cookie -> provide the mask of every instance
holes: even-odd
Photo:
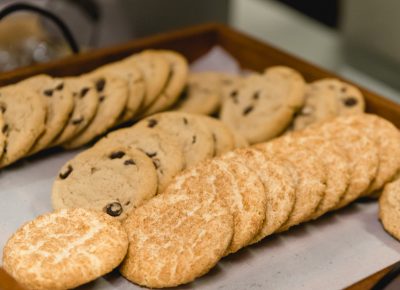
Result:
[[[135,54],[121,61],[129,65],[133,66],[139,70],[143,77],[145,82],[145,95],[142,103],[141,110],[147,109],[150,105],[154,103],[161,92],[166,85],[170,71],[169,63],[164,57],[157,53],[154,53],[154,51],[147,50],[140,53]]]
[[[343,116],[363,113],[365,109],[365,102],[362,94],[359,89],[351,85],[336,79],[322,79],[309,84],[305,96],[305,104],[294,120],[293,125],[293,130],[301,130],[311,124],[328,120],[338,116]]]
[[[110,133],[96,143],[95,147],[109,147],[117,145],[128,148],[135,148],[145,153],[150,158],[151,158],[156,169],[158,178],[158,188],[157,192],[161,193],[170,182],[174,176],[182,171],[185,166],[185,161],[184,156],[179,147],[180,144],[171,136],[167,133],[161,130],[155,128],[137,127],[130,128],[122,129]]]
[[[365,135],[369,136],[374,140],[376,145],[377,145],[379,158],[379,166],[375,178],[365,193],[367,195],[382,188],[386,183],[392,180],[395,175],[400,169],[400,131],[390,122],[376,115],[368,114],[361,114],[357,115],[351,116],[342,121],[351,126],[356,125]]]
[[[79,134],[74,138],[61,145],[67,149],[77,148],[91,141],[98,136],[105,133],[109,129],[114,126],[121,115],[124,111],[128,96],[128,91],[127,82],[122,78],[116,76],[115,74],[103,72],[99,72],[82,76],[81,77],[94,83],[98,94],[98,98],[99,102],[96,114],[88,126]]]
[[[18,86],[24,86],[31,90],[33,90],[41,95],[45,101],[46,105],[46,118],[45,125],[46,127],[44,133],[38,139],[28,153],[30,155],[40,151],[48,147],[64,128],[69,119],[74,107],[74,102],[72,93],[65,85],[63,79],[55,78],[45,75],[37,75],[18,83]]]
[[[3,117],[3,113],[0,113],[0,128],[2,128],[2,130],[0,130],[0,161],[4,151],[4,149],[6,145],[6,139],[7,127],[5,127],[5,122]],[[4,133],[3,131],[4,129]]]
[[[188,65],[187,61],[183,56],[178,53],[173,51],[163,50],[159,50],[150,52],[157,54],[161,56],[168,62],[169,68],[169,72],[167,81],[164,87],[160,93],[156,98],[153,104],[140,115],[142,116],[148,116],[152,114],[166,110],[176,102],[184,87],[186,83],[188,74]]]
[[[72,114],[69,119],[66,125],[62,131],[56,138],[52,143],[53,146],[61,144],[68,141],[81,132],[88,126],[94,117],[96,113],[99,101],[97,92],[93,83],[88,80],[82,78],[74,77],[68,77],[63,79],[64,80],[64,84],[72,93],[74,101],[74,108]]]
[[[293,121],[292,127],[291,129],[296,131],[301,130],[305,128],[311,124],[325,121],[333,118],[339,115],[339,103],[337,99],[336,93],[328,87],[324,86],[316,85],[315,83],[308,84],[305,93],[305,100],[304,104],[302,108],[296,115]]]
[[[235,148],[244,148],[249,146],[250,145],[248,141],[245,139],[243,135],[235,130],[231,130],[231,131],[233,134],[234,138]]]
[[[326,187],[326,169],[312,150],[296,142],[294,138],[287,137],[283,137],[267,143],[257,144],[254,148],[258,149],[268,156],[277,156],[282,159],[287,160],[293,165],[293,169],[297,172],[296,199],[294,207],[287,221],[280,227],[278,231],[284,231],[296,225],[308,220],[313,214],[318,207],[324,196]]]
[[[52,204],[54,209],[67,208],[86,208],[102,211],[118,219],[125,219],[129,214],[133,210],[154,196],[157,190],[157,177],[155,168],[150,158],[146,156],[144,152],[130,148],[125,148],[121,146],[94,148],[85,151],[66,163],[59,172],[58,176],[53,185],[52,192]]]
[[[222,97],[221,101],[225,101],[228,98],[231,91],[242,79],[242,76],[232,74],[228,73],[220,72],[218,74],[220,83],[221,99]]]
[[[233,253],[248,245],[260,231],[265,219],[265,213],[267,205],[267,197],[265,194],[263,185],[257,174],[241,163],[234,160],[225,160],[217,158],[209,162],[205,162],[176,177],[174,181],[166,188],[165,194],[171,194],[184,192],[198,196],[203,199],[218,199],[223,201],[229,208],[234,220],[234,232],[231,244],[227,250],[226,254]]]
[[[390,183],[385,186],[382,194],[379,200],[379,217],[382,223],[385,230],[394,237],[400,241],[400,178],[395,181]]]
[[[365,111],[365,103],[364,98],[360,90],[354,86],[350,84],[341,81],[337,79],[328,78],[326,79],[319,80],[313,83],[316,86],[327,88],[334,92],[339,105],[338,108],[338,116],[344,116],[362,113]]]
[[[2,128],[2,132],[6,137],[6,142],[4,146],[2,159],[0,161],[0,168],[12,163],[26,155],[34,143],[45,130],[46,106],[45,100],[39,94],[34,91],[29,89],[25,86],[8,86],[0,89],[0,109],[3,114],[4,124]]]
[[[127,235],[119,222],[102,213],[83,209],[65,209],[42,215],[20,227],[8,241],[3,250],[3,268],[22,285],[28,289],[41,289],[45,290],[70,289],[91,281],[113,270],[123,259],[127,251],[128,245]]]
[[[377,173],[379,165],[378,147],[370,136],[366,135],[363,131],[364,124],[357,124],[349,125],[346,120],[350,117],[339,117],[331,121],[311,127],[306,130],[313,130],[312,134],[320,136],[336,144],[347,157],[350,162],[351,171],[350,182],[346,192],[337,206],[336,209],[344,207],[364,194],[368,189]]]
[[[164,112],[149,117],[135,124],[134,127],[143,127],[160,129],[174,138],[179,144],[179,148],[183,152],[185,160],[185,167],[190,167],[204,160],[213,156],[214,150],[214,144],[211,133],[198,116],[181,112]]]
[[[103,71],[104,72],[114,74],[118,77],[125,79],[127,83],[128,89],[128,97],[127,101],[126,106],[122,114],[119,118],[118,123],[126,122],[132,120],[135,115],[141,107],[143,101],[146,93],[145,81],[139,69],[134,65],[125,61],[120,61],[108,64],[101,67],[94,72],[98,73]]]
[[[235,143],[235,139],[234,135],[230,129],[224,123],[217,119],[211,117],[205,116],[199,116],[211,133],[214,143],[214,151],[213,156],[218,156],[226,152],[236,148]]]
[[[199,73],[190,73],[188,79],[184,92],[181,95],[177,103],[174,105],[173,110],[206,115],[210,115],[217,112],[221,104],[222,95],[219,75],[215,72],[201,72]]]
[[[330,141],[315,134],[310,134],[294,133],[291,137],[296,138],[296,142],[310,149],[325,167],[327,176],[326,187],[324,196],[318,207],[311,217],[311,219],[315,219],[332,210],[338,205],[345,193],[350,183],[351,169],[350,162],[346,155],[339,146]]]
[[[230,97],[223,102],[220,114],[221,120],[226,123],[229,127],[243,135],[250,144],[266,141],[280,134],[290,123],[295,112],[302,106],[304,97],[305,85],[304,81],[300,74],[288,68],[280,67],[273,67],[267,71],[265,75],[258,75],[254,74],[247,77],[241,82],[230,93]]]
[[[224,160],[234,160],[241,163],[247,167],[259,177],[264,186],[264,191],[267,199],[265,220],[260,231],[252,241],[252,243],[257,242],[265,237],[270,235],[280,228],[288,219],[294,207],[296,197],[295,193],[296,187],[296,182],[293,178],[290,171],[286,168],[288,164],[281,159],[277,158],[268,158],[261,152],[252,148],[247,148],[229,152],[221,157]]]
[[[145,287],[154,288],[172,287],[191,282],[196,278],[205,274],[221,259],[231,241],[233,233],[233,221],[228,209],[219,201],[200,200],[196,195],[179,194],[162,194],[154,198],[144,205],[133,212],[124,223],[129,239],[129,248],[128,253],[119,270],[123,276],[134,283]]]

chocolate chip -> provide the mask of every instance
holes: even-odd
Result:
[[[246,107],[243,111],[243,115],[246,115],[250,113],[254,108],[251,104],[250,106]]]
[[[156,158],[154,158],[153,160],[152,158],[153,164],[157,170],[160,166],[160,160]]]
[[[66,179],[70,174],[73,170],[72,166],[70,165],[68,165],[66,170],[65,171],[60,173],[59,176],[62,179]]]
[[[0,104],[0,111],[3,113],[7,112],[6,111],[6,105],[4,104]]]
[[[51,97],[53,94],[53,90],[52,89],[48,89],[43,91],[44,95],[49,96],[47,97]]]
[[[254,100],[258,100],[260,95],[260,92],[258,91],[254,93],[253,98]]]
[[[122,214],[123,210],[122,205],[118,202],[112,202],[114,203],[107,204],[105,208],[104,209],[107,214],[114,217],[119,216]]]
[[[90,88],[85,87],[81,89],[80,93],[80,97],[83,98],[87,93],[90,89]]]
[[[157,120],[153,119],[149,119],[148,122],[148,127],[151,128],[155,127],[158,123]]]
[[[4,134],[8,131],[9,127],[8,124],[5,124],[2,129],[2,133],[4,133]]]
[[[84,119],[85,118],[81,117],[77,119],[74,119],[71,121],[73,125],[77,125],[81,123]]]
[[[146,152],[145,153],[146,155],[151,158],[155,157],[157,154],[157,152],[150,153]]]
[[[345,93],[347,91],[347,87],[342,87],[341,90],[341,92]]]
[[[186,126],[188,123],[188,122],[187,118],[183,118],[183,121]]]
[[[136,165],[136,164],[133,159],[129,159],[124,161],[124,165]]]
[[[130,203],[130,201],[127,201],[125,204],[127,207]]]
[[[343,101],[345,105],[345,106],[350,107],[355,106],[358,102],[356,98],[352,97],[349,97],[343,100]]]
[[[63,89],[64,87],[64,83],[61,83],[57,86],[56,86],[55,90],[58,90],[59,91]]]
[[[96,89],[98,92],[102,92],[104,89],[106,83],[105,79],[101,78],[102,79],[97,80],[95,84],[96,88]]]
[[[5,143],[3,151],[4,154],[8,152],[7,151],[8,143]]]
[[[105,96],[103,95],[99,97],[99,102],[103,102],[105,98]]]
[[[112,152],[109,156],[110,159],[119,159],[123,157],[124,155],[125,157],[125,152],[121,151],[115,151],[117,152]]]
[[[186,85],[182,91],[180,96],[180,100],[184,100],[188,98],[188,86]]]
[[[235,90],[231,92],[230,95],[230,96],[235,104],[238,104],[239,103],[238,98],[238,92],[239,91]]]
[[[195,135],[192,137],[192,144],[196,143],[196,141],[197,139]]]

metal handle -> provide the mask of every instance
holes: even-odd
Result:
[[[79,53],[79,48],[71,32],[65,23],[57,16],[53,13],[39,7],[24,3],[15,3],[17,4],[12,4],[6,7],[0,11],[0,21],[5,17],[12,13],[23,10],[27,11],[31,11],[39,14],[53,21],[58,27],[62,33],[65,39],[70,47],[71,51],[76,54]]]

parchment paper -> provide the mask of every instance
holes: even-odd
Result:
[[[258,289],[340,289],[350,285],[359,280],[400,260],[400,243],[385,233],[378,220],[378,207],[376,202],[364,202],[354,204],[345,209],[321,218],[317,221],[298,226],[286,233],[270,237],[258,244],[246,248],[235,254],[224,258],[210,273],[190,284],[179,287],[176,289],[227,289],[231,290]],[[61,152],[45,153],[5,169],[0,174],[0,249],[2,249],[8,238],[20,225],[38,215],[51,210],[50,194],[52,183],[62,165],[79,151]],[[209,69],[239,73],[239,67],[229,55],[220,48],[215,48],[207,55],[193,64],[193,70],[199,71]],[[127,281],[115,271],[105,277],[81,287],[78,289],[142,289]]]

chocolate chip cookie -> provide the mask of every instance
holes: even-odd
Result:
[[[199,114],[210,115],[217,112],[221,104],[222,95],[220,78],[218,73],[212,72],[202,72],[198,73],[190,73],[185,88],[178,101],[173,108],[174,110]]]
[[[26,155],[32,146],[45,130],[46,108],[45,100],[36,91],[28,89],[26,86],[14,86],[1,87],[0,92],[0,109],[3,114],[4,122],[2,130],[6,137],[6,142],[3,151],[3,155],[0,161],[0,168],[12,163]]]
[[[185,161],[183,153],[180,148],[179,143],[171,136],[168,133],[156,128],[138,127],[132,126],[134,127],[118,130],[110,133],[96,143],[95,147],[111,147],[117,145],[123,146],[125,148],[135,148],[145,153],[152,161],[157,172],[158,178],[158,188],[157,192],[161,193],[170,182],[174,176],[182,171],[185,166]]]
[[[65,127],[52,143],[53,146],[61,144],[66,142],[76,136],[86,128],[90,123],[96,114],[99,101],[98,95],[94,84],[90,81],[82,78],[74,77],[64,78],[64,83],[67,88],[71,91],[74,99],[74,108],[72,113]]]
[[[44,134],[40,136],[28,153],[30,155],[40,151],[48,147],[57,136],[61,133],[68,121],[74,108],[74,102],[72,94],[68,87],[65,86],[63,79],[57,78],[53,78],[47,75],[38,75],[22,81],[17,86],[26,86],[29,90],[33,90],[40,94],[45,101],[46,105],[46,117]]]
[[[266,71],[264,75],[253,74],[240,81],[237,86],[230,91],[230,97],[224,101],[220,114],[220,119],[233,129],[242,134],[249,143],[254,143],[266,141],[280,134],[290,123],[296,111],[303,105],[305,88],[305,84],[301,75],[292,69],[284,67],[272,67]]]
[[[133,66],[138,69],[141,73],[144,79],[145,83],[145,90],[146,92],[142,104],[141,109],[142,111],[146,109],[155,102],[158,97],[168,81],[170,69],[168,61],[161,55],[151,50],[147,50],[140,53],[135,54],[123,60],[128,67],[129,65]]]
[[[133,119],[135,115],[141,107],[146,93],[146,89],[144,79],[140,70],[134,65],[125,61],[117,61],[119,62],[110,63],[99,68],[94,72],[105,72],[117,75],[117,76],[126,80],[128,88],[128,99],[124,111],[120,117],[118,123],[121,123],[129,121]]]
[[[179,148],[183,152],[185,160],[185,167],[190,167],[204,160],[212,157],[214,153],[214,144],[212,134],[198,116],[196,115],[180,112],[164,112],[149,117],[137,123],[134,127],[143,127],[159,129],[167,133],[179,143]]]
[[[140,115],[143,116],[147,116],[159,112],[163,111],[167,109],[175,103],[184,88],[187,80],[188,72],[188,64],[186,59],[182,55],[178,53],[173,51],[163,50],[158,50],[156,51],[149,51],[154,54],[158,54],[167,61],[169,67],[169,71],[168,78],[162,90],[155,100],[153,104]]]
[[[125,108],[128,97],[128,87],[127,83],[123,78],[119,77],[114,74],[105,72],[96,72],[81,76],[81,77],[94,83],[97,92],[99,104],[95,116],[86,128],[74,138],[62,144],[63,147],[68,149],[80,147],[91,141],[98,136],[105,133],[109,129],[115,125]]]
[[[62,167],[53,185],[52,192],[52,203],[54,209],[69,208],[86,208],[102,211],[118,219],[125,219],[129,214],[133,210],[154,196],[157,190],[157,176],[155,168],[150,158],[144,153],[138,150],[121,146],[108,146],[110,147],[92,148],[81,153]]]

